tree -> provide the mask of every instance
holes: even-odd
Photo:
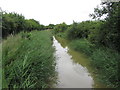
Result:
[[[41,30],[45,27],[44,26],[39,24],[39,22],[33,19],[25,20],[27,19],[23,18],[25,17],[20,14],[14,13],[10,13],[2,12],[3,16],[2,14],[2,37],[6,37],[10,34],[14,34],[13,35],[18,33],[22,31],[28,31],[37,30]]]
[[[5,37],[9,34],[15,34],[20,32],[20,31],[25,29],[25,20],[24,16],[20,15],[16,13],[8,13],[4,12],[2,16],[2,33],[3,37]]]
[[[120,43],[120,39],[119,41],[120,36],[120,32],[119,27],[120,29],[120,22],[119,24],[120,20],[120,2],[105,2],[101,4],[102,6],[101,10],[100,8],[95,8],[94,13],[94,14],[89,15],[95,19],[96,18],[100,19],[100,17],[104,16],[102,15],[107,15],[105,18],[105,23],[100,27],[102,27],[100,31],[99,30],[99,35],[98,37],[100,40],[99,44],[100,43],[101,43],[106,46],[110,48],[112,48],[118,51],[120,51],[120,45],[119,47]]]
[[[54,27],[54,31],[55,33],[64,32],[66,31],[68,26],[67,25],[64,21],[63,23],[59,24],[58,24]]]

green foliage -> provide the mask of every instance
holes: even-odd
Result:
[[[77,23],[74,22],[73,25],[70,26],[67,30],[67,38],[71,40],[74,39],[83,37],[82,36],[82,32],[79,27]]]
[[[118,87],[119,83],[118,74],[118,62],[120,58],[120,54],[116,52],[109,49],[103,48],[98,48],[100,49],[96,49],[93,53],[91,57],[92,63],[92,65],[95,69],[96,67],[96,73],[97,71],[99,75],[98,76],[100,80],[102,80],[103,83],[107,83],[105,84],[109,87]]]
[[[92,43],[97,45],[101,45],[103,38],[102,40],[103,36],[104,35],[100,35],[100,32],[103,30],[102,25],[104,25],[105,21],[100,21],[96,20],[98,21],[92,21],[86,25],[85,23],[86,27],[89,26],[87,29],[88,29],[90,33],[88,34],[88,38],[87,39]]]
[[[97,47],[93,44],[92,44],[85,39],[77,39],[79,40],[74,40],[70,42],[70,47],[75,50],[81,52],[85,53],[86,55],[90,56],[91,64],[94,69],[95,67],[95,71],[94,71],[99,81],[103,83],[109,87],[113,87],[111,88],[115,87],[114,88],[119,86],[119,76],[118,71],[119,73],[118,69],[119,71],[118,67],[118,63],[120,63],[120,53],[117,52],[113,50],[109,49],[105,47],[103,47],[95,48]]]
[[[18,33],[22,31],[26,31],[39,30],[43,30],[44,29],[44,25],[40,25],[39,22],[33,19],[26,20],[24,17],[25,16],[20,15],[16,13],[11,13],[1,12],[3,13],[2,18],[2,37],[6,37],[10,34],[14,34],[13,35]]]
[[[39,22],[33,19],[28,19],[30,20],[25,20],[26,30],[28,31],[35,30],[39,30],[40,29],[40,25]]]
[[[54,30],[55,35],[56,34],[61,32],[65,32],[66,28],[67,30],[67,26],[63,21],[63,23],[55,25]]]
[[[46,31],[33,31],[30,33],[25,33],[21,32],[20,34],[14,36],[10,36],[5,40],[3,42],[3,62],[3,76],[5,81],[6,81],[8,89],[9,88],[47,88],[51,87],[54,80],[53,80],[55,73],[55,66],[54,59],[53,55],[54,49],[52,46],[52,42],[51,37],[52,39],[52,35],[50,32]],[[5,88],[4,85],[3,88]]]
[[[14,13],[8,13],[10,14],[6,13],[3,13],[2,18],[2,36],[4,37],[10,34],[14,34],[20,32],[22,29],[23,31],[25,27],[24,22],[25,24],[24,16]]]
[[[99,30],[101,23],[103,23],[103,21],[83,21],[85,22],[77,23],[73,22],[73,23],[67,30],[67,38],[71,40],[74,39],[83,38],[87,38],[91,41],[94,42],[94,38],[97,38],[95,36],[96,34]]]
[[[54,24],[50,24],[44,28],[49,29],[54,29],[55,24],[54,26]]]
[[[75,39],[84,38],[88,38],[92,41],[94,42],[94,40],[91,40],[95,38],[93,37],[97,38],[94,36],[93,35],[93,34],[98,32],[100,28],[100,25],[105,21],[85,21],[80,23],[73,22],[73,24],[72,24],[68,26],[68,24],[65,28],[65,25],[61,24],[56,25],[54,29],[54,33],[57,34],[62,33],[60,32],[66,33],[67,38],[71,40]]]
[[[88,55],[91,55],[94,50],[94,47],[96,47],[87,40],[85,39],[77,39],[79,40],[74,40],[70,42],[70,47],[77,51],[82,52]]]
[[[99,18],[103,16],[103,15],[107,15],[107,17],[105,19],[105,24],[104,24],[100,27],[102,27],[101,31],[99,31],[99,35],[98,38],[100,39],[99,43],[102,44],[103,44],[103,45],[116,50],[119,51],[120,51],[120,45],[119,47],[120,43],[120,39],[119,41],[120,36],[120,32],[119,27],[120,29],[120,25],[119,21],[120,23],[120,17],[119,19],[120,13],[120,2],[104,2],[106,3],[102,3],[102,7],[101,9],[99,8],[95,8],[94,14],[91,14],[91,16],[93,16],[95,18]]]
[[[57,32],[56,36],[64,38],[66,38],[66,33],[62,32],[58,33]]]

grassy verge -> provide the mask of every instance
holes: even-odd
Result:
[[[120,59],[120,54],[117,52],[107,48],[103,47],[96,48],[96,46],[92,44],[88,41],[85,39],[78,39],[80,40],[75,40],[71,41],[70,46],[73,49],[77,51],[82,52],[88,55],[89,57],[90,55],[91,64],[95,69],[94,73],[95,71],[96,76],[100,82],[104,83],[104,85],[105,83],[107,87],[117,87],[119,86],[118,73],[118,63]]]
[[[3,86],[3,88],[48,88],[52,86],[51,83],[53,83],[54,79],[55,71],[55,64],[53,55],[54,49],[52,46],[52,36],[50,32],[46,31],[33,31],[30,33],[21,33],[15,36],[10,36],[5,40],[3,42],[3,62],[3,77],[5,81],[2,83],[6,85]],[[5,82],[7,83],[4,83]]]

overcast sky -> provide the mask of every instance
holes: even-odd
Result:
[[[68,24],[70,24],[74,21],[72,20],[79,22],[87,20],[90,20],[89,14],[94,12],[94,8],[98,5],[100,5],[101,1],[102,0],[1,0],[0,3],[0,7],[1,7],[3,11],[14,12],[16,12],[25,16],[26,19],[30,19],[32,18],[38,21],[42,24],[47,25],[51,23],[54,24],[56,24],[64,22]]]

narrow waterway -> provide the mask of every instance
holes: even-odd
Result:
[[[90,74],[91,68],[89,66],[90,61],[89,63],[88,57],[87,57],[84,55],[80,53],[73,50],[69,49],[67,45],[69,42],[66,40],[62,38],[55,38],[53,35],[53,46],[54,46],[56,50],[54,56],[55,54],[56,62],[56,70],[58,74],[57,77],[57,84],[54,86],[57,88],[90,88],[103,87],[99,84],[95,83],[94,79],[91,74],[91,72]]]

